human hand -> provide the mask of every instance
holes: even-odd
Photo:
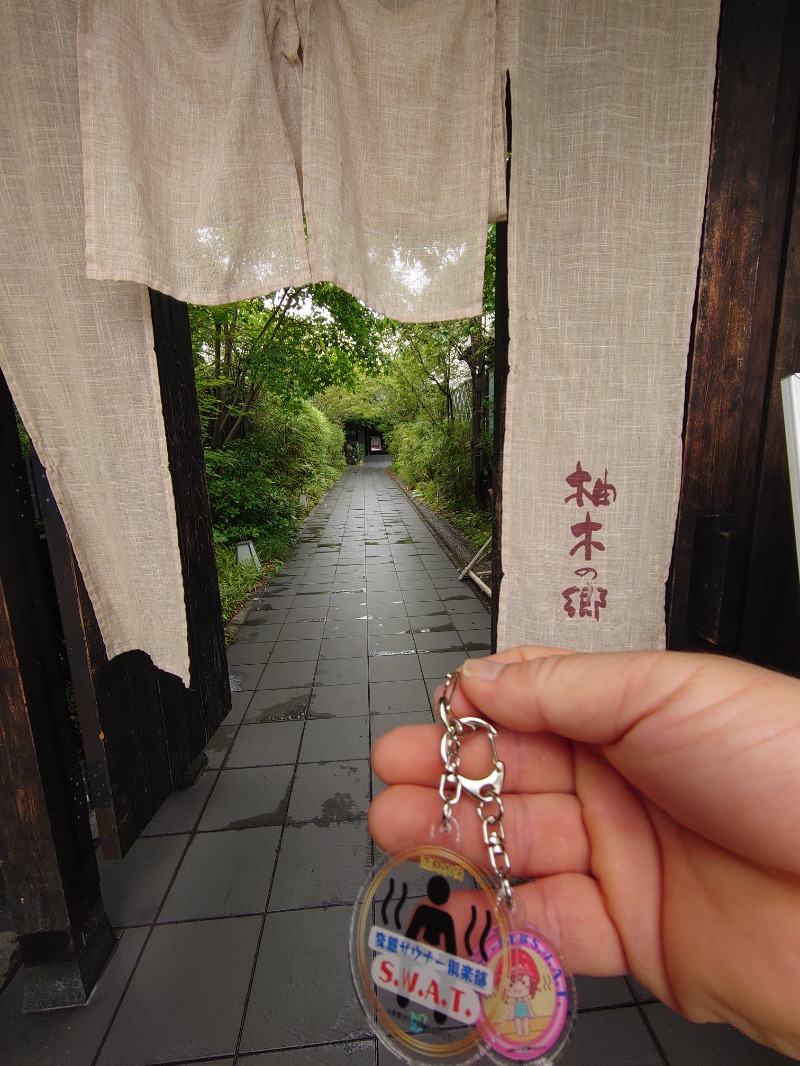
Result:
[[[800,682],[738,661],[709,656],[659,652],[579,654],[525,646],[465,663],[451,704],[457,717],[478,713],[498,726],[497,750],[506,767],[504,791],[506,844],[514,876],[535,879],[515,889],[530,922],[559,945],[565,964],[574,972],[599,976],[630,973],[666,1003],[694,1021],[726,1022],[788,1055],[800,1054]],[[377,741],[372,755],[375,772],[391,786],[372,801],[368,825],[378,844],[390,853],[425,840],[440,818],[440,726],[403,726]],[[485,867],[485,852],[478,817],[461,809],[472,801],[465,795],[457,811],[464,854]],[[462,774],[479,778],[486,770],[476,747],[467,739],[462,748]]]

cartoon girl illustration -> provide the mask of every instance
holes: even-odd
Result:
[[[518,951],[513,959],[504,1001],[509,1008],[508,1021],[513,1020],[518,1038],[524,1038],[530,1036],[530,1019],[536,1017],[533,1007],[533,1001],[538,989],[540,978],[538,970],[529,958]]]

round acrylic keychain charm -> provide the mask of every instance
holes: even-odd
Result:
[[[497,926],[492,931],[485,945],[489,969],[492,974],[492,994],[482,1001],[487,1015],[481,1020],[481,1031],[488,1055],[496,1063],[521,1062],[549,1066],[555,1062],[568,1041],[574,1020],[576,1006],[574,984],[571,977],[564,969],[555,950],[541,934],[524,924],[514,924],[505,937]]]
[[[485,1050],[482,1029],[501,1024],[511,974],[493,969],[487,946],[493,935],[505,941],[510,933],[502,912],[498,916],[495,890],[481,871],[468,860],[435,843],[409,849],[385,863],[362,889],[351,922],[351,967],[358,996],[374,1032],[395,1055],[412,1064],[445,1063],[464,1066],[475,1061]]]

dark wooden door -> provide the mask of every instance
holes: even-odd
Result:
[[[723,0],[707,201],[687,388],[683,480],[669,593],[668,642],[671,648],[715,650],[800,675],[800,600],[779,379],[800,369],[800,277],[798,259],[798,116],[800,109],[800,6],[790,0]]]

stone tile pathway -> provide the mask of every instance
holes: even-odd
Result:
[[[381,464],[372,462],[348,470],[308,520],[291,561],[267,589],[229,650],[234,709],[209,744],[209,767],[193,787],[172,795],[122,862],[100,862],[105,904],[121,940],[87,1008],[22,1017],[19,974],[0,998],[0,1061],[5,1066],[315,1066],[390,1066],[398,1060],[377,1045],[357,1007],[350,978],[346,944],[351,905],[374,859],[365,818],[374,783],[368,761],[370,743],[400,722],[430,721],[429,692],[467,656],[489,652],[489,616]],[[692,1026],[659,1004],[633,981],[579,979],[581,1016],[562,1066],[774,1066],[789,1061],[750,1043],[730,1029]]]

